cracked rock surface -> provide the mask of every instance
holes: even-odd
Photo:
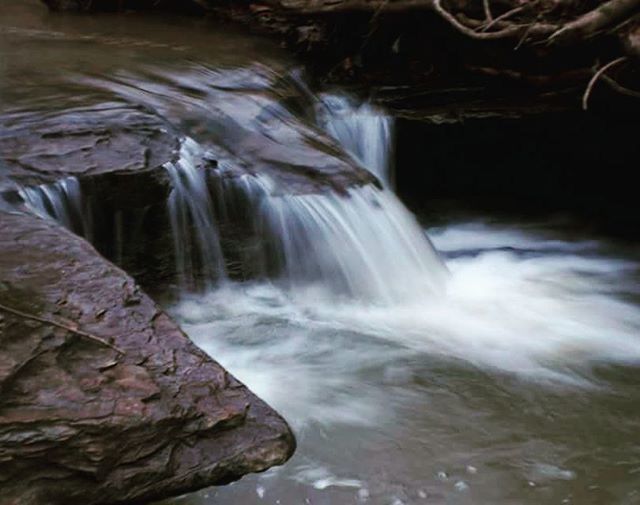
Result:
[[[53,505],[133,503],[169,496],[209,485],[226,483],[250,472],[258,472],[286,461],[295,448],[294,437],[284,420],[189,340],[174,322],[124,272],[98,255],[91,245],[56,224],[25,214],[0,211],[0,484],[0,504]]]

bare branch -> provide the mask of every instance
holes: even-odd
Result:
[[[601,76],[608,70],[617,65],[626,61],[628,57],[624,56],[616,59],[608,63],[598,70],[590,80],[583,96],[582,103],[582,107],[584,111],[588,110],[588,102],[591,94],[596,83]]]
[[[527,5],[523,6],[519,6],[506,12],[491,20],[482,28],[482,32],[487,31],[495,25],[502,22],[506,20],[512,16],[523,11],[527,8]]]

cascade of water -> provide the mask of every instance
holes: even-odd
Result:
[[[226,278],[224,263],[213,205],[207,183],[206,172],[198,167],[204,153],[201,147],[191,139],[185,138],[181,146],[179,160],[174,163],[167,163],[165,167],[171,179],[173,187],[168,202],[168,207],[175,248],[176,269],[182,286],[194,285],[199,275],[206,285],[211,285],[216,280],[220,281]]]
[[[68,177],[52,183],[21,188],[19,192],[26,205],[34,212],[42,217],[54,219],[70,230],[82,235],[87,235],[89,226],[83,214],[82,195],[78,179],[74,177]]]
[[[440,291],[446,274],[443,264],[415,219],[390,191],[382,191],[372,186],[349,188],[347,196],[331,193],[296,195],[272,195],[269,181],[259,177],[245,186],[255,202],[258,198],[258,226],[264,242],[275,251],[275,259],[280,262],[280,277],[290,288],[322,287],[332,296],[343,295],[370,302],[388,304],[425,297]]]
[[[199,273],[210,284],[225,277],[225,261],[238,252],[220,244],[219,219],[232,224],[224,228],[242,229],[244,234],[253,236],[258,246],[249,258],[243,256],[247,248],[233,261],[242,263],[245,271],[263,273],[284,283],[291,289],[321,288],[330,296],[342,295],[378,304],[389,304],[418,299],[439,292],[446,275],[446,269],[418,223],[390,190],[380,190],[372,186],[348,188],[346,195],[329,192],[310,194],[283,194],[268,177],[248,175],[224,177],[224,163],[220,165],[218,175],[224,180],[218,187],[208,186],[207,172],[198,168],[204,154],[203,148],[191,139],[186,139],[182,146],[179,161],[166,166],[174,187],[169,200],[169,212],[174,239],[177,270],[184,286],[191,286]],[[332,96],[325,109],[331,112],[323,125],[365,164],[388,182],[392,122],[366,105],[353,107],[347,99]],[[351,113],[339,116],[339,109]]]
[[[379,178],[385,186],[393,185],[392,151],[394,126],[393,119],[367,103],[359,104],[352,99],[344,96],[326,95],[321,97],[316,106],[316,117],[320,126],[340,143],[344,149],[357,159],[361,164]]]

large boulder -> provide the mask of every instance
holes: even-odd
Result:
[[[0,504],[23,505],[83,505],[139,502],[181,493],[209,485],[225,483],[287,461],[295,447],[294,437],[285,421],[207,355],[195,346],[169,317],[124,272],[99,256],[90,244],[52,222],[24,214],[0,211],[0,420]]]

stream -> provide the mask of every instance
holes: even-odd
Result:
[[[390,115],[339,90],[312,90],[298,71],[299,64],[269,40],[208,21],[158,15],[52,16],[35,1],[4,0],[0,8],[0,114],[70,108],[106,100],[120,100],[149,108],[181,130],[180,159],[166,166],[173,188],[168,204],[180,295],[170,299],[168,310],[193,341],[281,414],[295,430],[299,448],[287,464],[227,485],[163,501],[162,505],[266,504],[287,505],[533,504],[626,505],[640,504],[640,259],[637,248],[605,237],[567,231],[565,224],[551,219],[511,220],[480,213],[464,217],[411,212],[394,192],[394,171],[429,170],[428,160],[415,159],[414,166],[393,166],[394,120]],[[379,185],[352,185],[344,193],[304,191],[293,175],[281,179],[275,170],[254,174],[248,157],[252,144],[237,132],[239,125],[288,145],[322,131],[381,181]],[[249,203],[251,227],[267,246],[251,260],[269,267],[254,278],[240,281],[227,269],[218,226],[223,207],[197,168],[213,151],[220,160],[218,170],[235,174],[229,185]],[[89,234],[82,215],[80,191],[74,179],[20,189],[32,211],[70,227],[82,220],[79,233]],[[298,90],[304,98],[285,108],[279,87],[272,97],[263,90],[274,79]],[[205,280],[203,289],[190,289],[197,266]]]

